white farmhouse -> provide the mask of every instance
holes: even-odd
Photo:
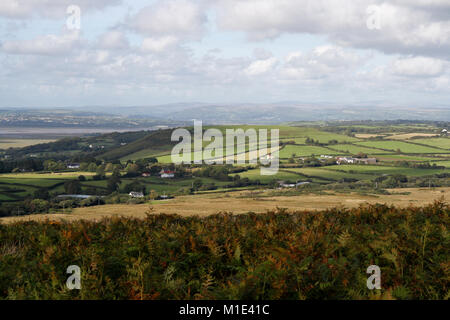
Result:
[[[143,198],[144,196],[145,195],[141,192],[133,192],[135,191],[129,193],[129,195],[130,197],[135,198]]]
[[[69,169],[78,169],[80,168],[80,164],[76,163],[70,163],[72,164],[68,164],[67,167]]]
[[[162,169],[160,173],[161,177],[162,178],[164,179],[173,178],[175,177],[175,173],[174,171]]]

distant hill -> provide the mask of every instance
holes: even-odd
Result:
[[[352,120],[419,120],[450,121],[450,107],[444,106],[439,106],[431,108],[425,107],[375,106],[362,106],[319,104],[306,104],[294,102],[282,102],[278,103],[258,104],[214,104],[196,103],[174,104],[155,106],[146,106],[114,108],[98,107],[94,110],[109,112],[132,118],[148,118],[171,122],[188,122],[194,119],[201,120],[207,124],[276,124],[294,121],[329,121]]]
[[[45,128],[54,127],[63,127],[108,128],[138,130],[145,128],[157,129],[159,125],[171,127],[192,125],[192,119],[202,120],[206,124],[277,124],[296,121],[328,121],[381,120],[417,120],[450,121],[450,106],[425,107],[381,106],[376,104],[364,106],[321,104],[308,104],[296,102],[261,103],[223,104],[208,104],[198,102],[148,106],[100,106],[61,108],[53,110],[42,109],[18,109],[0,111],[0,126],[33,127]]]

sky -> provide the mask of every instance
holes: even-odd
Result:
[[[0,0],[0,107],[27,107],[140,106],[187,102],[199,102],[223,104],[242,103],[271,103],[283,101],[297,101],[303,103],[323,103],[340,105],[439,106],[450,107],[450,0],[444,0],[147,0]]]

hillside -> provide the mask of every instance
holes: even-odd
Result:
[[[109,160],[114,160],[122,158],[126,156],[131,155],[137,152],[149,151],[148,156],[157,155],[161,153],[166,154],[170,153],[172,148],[177,142],[171,142],[172,129],[168,129],[166,130],[159,130],[151,132],[144,136],[138,139],[127,144],[98,155],[98,158]]]
[[[124,145],[134,142],[151,134],[151,131],[134,131],[130,132],[116,132],[104,134],[98,134],[86,137],[70,137],[47,143],[41,143],[24,147],[25,148],[14,148],[5,150],[5,152],[9,158],[19,158],[24,157],[41,158],[39,157],[60,159],[63,158],[69,158],[75,156],[79,157],[86,156],[97,156],[102,154],[106,151],[117,149]]]

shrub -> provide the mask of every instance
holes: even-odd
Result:
[[[258,215],[250,213],[241,215],[219,214],[203,218],[150,214],[144,219],[110,218],[97,222],[79,221],[70,223],[50,222],[26,222],[0,226],[0,299],[149,299],[380,299],[443,299],[448,297],[449,288],[448,273],[448,235],[450,206],[441,201],[428,206],[401,208],[377,204],[351,209],[335,208],[320,212],[307,211],[290,213],[283,209]],[[65,288],[67,265],[79,265],[83,273],[82,289],[70,291]],[[367,267],[374,264],[382,269],[382,290],[375,293],[366,287]],[[9,250],[8,245],[21,243],[15,250]]]

